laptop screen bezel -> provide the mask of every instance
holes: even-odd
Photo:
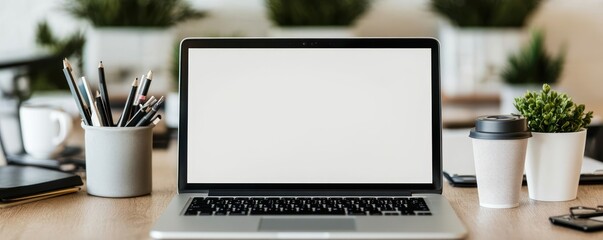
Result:
[[[334,39],[295,39],[289,38],[285,39],[269,38],[187,38],[181,41],[180,49],[179,90],[180,95],[178,143],[178,193],[191,193],[210,190],[281,191],[367,191],[367,190],[380,192],[397,191],[406,191],[412,193],[442,193],[441,118],[440,78],[439,61],[439,44],[437,40],[432,38],[356,38]],[[432,182],[416,184],[330,184],[326,183],[314,184],[269,184],[247,183],[230,183],[218,184],[188,183],[187,175],[188,115],[188,70],[189,49],[196,48],[430,48],[431,56],[432,134]]]

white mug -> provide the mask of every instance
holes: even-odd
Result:
[[[67,113],[59,109],[44,105],[22,105],[20,108],[20,119],[23,143],[25,151],[32,157],[42,159],[48,159],[56,157],[60,152],[64,150],[66,140],[72,128],[72,117]]]

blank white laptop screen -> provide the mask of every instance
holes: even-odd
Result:
[[[189,48],[187,183],[424,183],[432,183],[432,154],[431,49],[418,48],[402,49],[380,48],[353,49],[345,48],[300,49],[290,48],[260,49],[256,48]]]

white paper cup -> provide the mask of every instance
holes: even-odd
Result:
[[[473,138],[473,149],[477,183],[480,206],[491,208],[513,208],[519,206],[519,197],[521,189],[528,138],[532,136],[527,130],[527,123],[525,119],[514,115],[500,115],[494,116],[481,117],[476,120],[476,128],[471,130],[470,137]]]
[[[153,126],[139,127],[94,127],[81,124],[85,131],[86,173],[86,190],[88,194],[103,197],[132,197],[144,195],[151,193],[152,185],[152,132]]]
[[[527,143],[527,138],[516,140],[491,140],[473,139],[473,149],[478,190],[479,200],[481,206],[491,208],[511,208],[519,206],[519,198],[523,175]]]

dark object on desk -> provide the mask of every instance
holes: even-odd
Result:
[[[586,144],[585,151],[585,155],[594,159],[603,159],[603,124],[598,124],[596,125],[592,125],[588,127]]]
[[[4,202],[5,201],[16,198],[20,198],[43,193],[63,189],[84,185],[80,177],[76,175],[57,171],[33,167],[13,166],[6,166],[0,167],[0,201]]]
[[[587,218],[577,218],[573,217],[569,214],[565,215],[549,217],[550,222],[553,224],[578,230],[586,232],[592,232],[599,231],[603,230],[603,219],[601,216],[597,217]]]
[[[460,187],[473,188],[477,187],[476,179],[474,175],[457,175],[455,174],[451,175],[447,172],[443,172],[444,176],[451,186],[456,187]],[[588,185],[603,184],[603,174],[581,174],[579,182],[580,185]],[[522,185],[526,186],[526,179],[524,174]]]
[[[165,129],[166,130],[158,131],[154,131],[153,136],[153,148],[163,149],[167,149],[169,146],[171,139],[171,132],[164,127]]]
[[[85,169],[85,162],[82,158],[72,157],[67,157],[61,156],[54,159],[37,159],[30,156],[26,154],[21,154],[17,155],[7,155],[6,158],[10,164],[14,165],[23,166],[30,166],[65,172],[74,173],[86,170]]]

